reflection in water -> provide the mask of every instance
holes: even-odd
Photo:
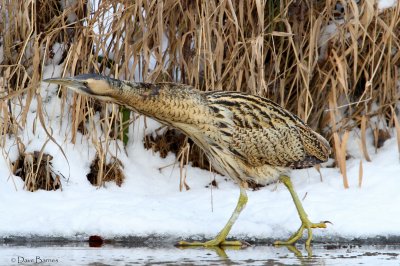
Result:
[[[295,256],[298,260],[298,264],[301,265],[308,265],[319,262],[314,259],[313,260],[312,252],[312,248],[310,247],[305,247],[306,254],[304,256],[302,253],[296,246],[292,246],[281,245],[277,246],[274,246],[274,248],[279,249],[286,249]],[[220,261],[228,262],[230,261],[228,256],[226,252],[226,250],[234,250],[238,251],[248,247],[246,247],[230,246],[218,247],[205,247],[201,248],[197,247],[197,249],[204,249],[212,251],[214,251],[217,256],[222,260]],[[194,247],[178,247],[181,249],[192,249],[196,247]],[[262,262],[262,260],[259,261]]]
[[[93,248],[87,243],[65,243],[65,245],[36,245],[31,244],[21,245],[14,245],[6,244],[0,245],[0,265],[33,265],[37,264],[44,265],[134,265],[150,264],[171,265],[181,264],[204,265],[276,265],[280,264],[303,265],[329,265],[333,264],[340,265],[356,265],[363,264],[390,265],[400,263],[400,246],[355,246],[333,245],[315,245],[312,249],[306,250],[303,245],[285,247],[263,246],[253,246],[243,249],[235,247],[218,248],[177,248],[173,246],[153,247],[132,247],[119,244],[105,244],[100,247]]]
[[[222,260],[226,260],[229,259],[228,254],[227,256],[226,250],[234,250],[238,251],[249,247],[247,246],[242,246],[244,247],[236,246],[225,246],[221,247],[217,246],[204,247],[186,246],[180,246],[176,248],[189,250],[190,249],[202,249],[207,250],[214,251],[217,256]],[[287,245],[276,245],[275,248],[277,249],[281,248],[285,248],[294,255],[299,260],[300,264],[304,264],[302,263],[305,262],[309,263],[312,258],[312,249],[313,248],[305,246],[306,255],[303,255],[301,251],[295,246]]]
[[[228,249],[228,250],[231,249],[239,250],[242,248],[240,247],[233,247],[235,246],[229,247],[231,246],[223,247],[215,246],[214,248],[213,246],[207,247],[197,247],[191,246],[180,246],[176,248],[183,250],[200,249],[207,250],[215,252],[215,253],[221,260],[225,260],[229,258],[225,250]]]
[[[186,246],[179,246],[178,249],[184,250],[197,249],[201,249],[205,250],[214,251],[215,253],[221,260],[225,260],[229,259],[228,254],[227,256],[226,250],[235,250],[237,251],[245,249],[249,247],[249,246],[244,247],[236,246],[225,246],[221,247],[217,246],[204,247]]]

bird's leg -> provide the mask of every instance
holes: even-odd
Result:
[[[226,241],[226,238],[239,215],[244,208],[248,200],[248,198],[245,189],[240,185],[240,194],[238,202],[236,207],[233,213],[227,223],[214,239],[204,242],[199,242],[197,241],[193,242],[179,241],[176,246],[202,246],[206,247],[215,246],[241,246],[248,245],[247,243],[239,241]]]
[[[318,223],[311,223],[298,197],[296,192],[294,190],[293,185],[289,177],[285,175],[280,177],[280,181],[285,185],[291,194],[293,200],[297,210],[302,223],[299,229],[286,241],[277,241],[273,244],[278,245],[291,245],[298,241],[302,236],[304,230],[307,229],[308,233],[308,237],[305,243],[306,247],[310,246],[312,238],[312,228],[326,228],[327,221],[322,222]]]

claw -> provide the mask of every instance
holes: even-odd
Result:
[[[303,234],[303,233],[306,228],[308,232],[308,236],[305,244],[307,248],[311,245],[312,235],[312,229],[315,228],[325,228],[327,227],[326,222],[315,223],[311,223],[308,219],[304,221],[303,221],[301,226],[300,227],[288,240],[284,241],[276,241],[275,240],[274,245],[292,245],[300,239]],[[329,220],[328,223],[330,223]]]
[[[289,177],[284,175],[279,178],[287,188],[291,195],[301,221],[302,222],[300,228],[286,241],[277,241],[273,244],[278,245],[292,245],[299,240],[302,236],[304,230],[307,229],[308,235],[305,245],[308,247],[311,245],[312,235],[312,228],[326,228],[328,223],[333,224],[328,221],[323,221],[318,223],[314,223],[310,222],[298,196],[294,189]]]

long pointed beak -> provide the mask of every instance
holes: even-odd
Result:
[[[89,95],[93,95],[93,93],[88,86],[87,86],[85,81],[79,80],[72,78],[49,78],[42,81],[45,82],[65,86],[73,90],[78,93]]]

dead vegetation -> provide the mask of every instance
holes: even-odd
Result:
[[[13,174],[20,177],[24,182],[24,189],[28,191],[32,192],[36,191],[40,189],[49,191],[50,190],[57,190],[62,188],[60,177],[53,169],[51,161],[54,158],[50,155],[42,152],[36,151],[32,153],[22,153],[18,159],[13,163]]]
[[[298,1],[194,1],[182,0],[160,1],[99,1],[99,6],[91,6],[92,1],[61,1],[5,0],[0,8],[0,45],[3,52],[0,64],[0,118],[0,146],[5,147],[8,135],[18,136],[26,124],[30,106],[34,100],[38,103],[36,115],[42,127],[47,128],[42,102],[38,88],[45,66],[62,64],[62,75],[73,75],[90,72],[101,73],[129,80],[140,78],[146,81],[174,81],[190,84],[201,90],[228,90],[243,91],[267,97],[295,113],[330,140],[337,166],[341,169],[346,187],[346,138],[349,131],[359,128],[361,148],[366,159],[371,160],[365,147],[367,130],[373,134],[375,147],[380,148],[394,126],[399,133],[398,119],[400,48],[400,5],[382,11],[378,10],[376,2],[371,0],[357,1],[312,0]],[[71,139],[75,144],[77,132],[89,135],[94,139],[102,134],[85,127],[92,124],[95,113],[100,111],[102,128],[108,136],[105,142],[95,142],[94,145],[108,146],[113,139],[126,137],[126,125],[133,121],[117,108],[110,109],[106,103],[97,103],[83,96],[75,95],[69,100],[64,88],[60,88],[61,112],[70,104],[71,121]],[[169,150],[179,154],[186,144],[182,136],[173,131],[166,131],[162,137],[147,137],[145,145],[164,156]],[[188,160],[195,166],[208,168],[208,162],[199,149],[191,144]],[[101,171],[94,175],[98,186],[108,171]]]
[[[146,135],[144,141],[144,145],[146,149],[150,149],[154,152],[159,152],[161,158],[165,158],[170,151],[177,156],[183,152],[184,152],[185,147],[190,147],[188,154],[188,159],[192,164],[193,167],[198,167],[206,170],[210,169],[210,164],[207,158],[202,150],[195,145],[192,140],[188,139],[184,134],[174,129],[169,130],[165,130],[165,132],[161,134],[152,134]],[[186,156],[183,157],[186,158]]]
[[[105,161],[100,158],[99,154],[96,154],[95,158],[92,162],[90,167],[90,171],[87,175],[87,178],[90,183],[95,186],[103,186],[107,182],[115,182],[117,186],[121,186],[125,178],[125,177],[122,171],[123,170],[123,166],[120,160],[115,157],[111,158],[110,162],[106,163]]]

